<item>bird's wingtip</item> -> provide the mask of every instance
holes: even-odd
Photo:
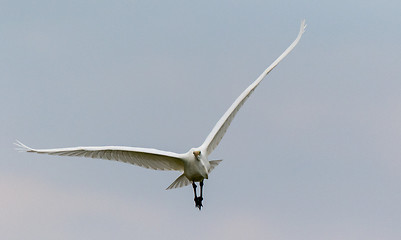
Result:
[[[31,148],[25,145],[21,142],[19,140],[15,140],[14,144],[16,147],[15,149],[20,152],[27,152],[32,150]]]
[[[301,21],[300,32],[304,33],[306,29],[307,25],[306,23],[306,19],[304,19]]]

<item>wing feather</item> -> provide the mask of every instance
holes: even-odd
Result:
[[[275,68],[279,63],[282,60],[292,51],[299,41],[306,28],[305,20],[303,20],[300,27],[300,30],[297,37],[294,41],[274,62],[239,96],[225,113],[220,119],[209,134],[204,142],[201,146],[202,149],[205,149],[208,156],[217,146],[223,137],[232,121],[237,113],[241,107],[259,84],[266,76],[269,72]]]
[[[173,170],[184,171],[184,163],[182,159],[182,155],[180,154],[147,148],[124,147],[118,146],[90,147],[56,148],[58,149],[34,149],[27,146],[18,141],[14,144],[17,145],[21,151],[32,152],[43,154],[80,157],[95,158],[113,160],[128,163],[142,167],[157,170]]]

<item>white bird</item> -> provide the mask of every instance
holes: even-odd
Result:
[[[113,160],[128,163],[142,167],[158,170],[174,170],[184,172],[166,189],[171,189],[186,186],[192,183],[195,197],[195,206],[200,210],[202,206],[202,199],[203,183],[204,179],[208,179],[210,172],[223,160],[213,160],[209,161],[208,157],[218,145],[236,114],[247,99],[259,84],[272,69],[292,51],[299,41],[304,32],[306,27],[305,20],[303,20],[298,35],[292,44],[238,97],[217,123],[207,137],[202,145],[195,148],[191,148],[188,152],[180,154],[148,148],[127,147],[119,146],[83,147],[60,148],[52,149],[33,149],[23,144],[17,140],[15,144],[19,147],[18,150],[22,151],[64,156],[75,156]],[[200,182],[200,196],[197,195],[195,182]]]

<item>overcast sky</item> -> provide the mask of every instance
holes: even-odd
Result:
[[[77,1],[6,1],[0,1],[0,129],[0,235],[2,239],[68,240],[73,239],[216,239],[333,240],[376,239],[397,240],[401,238],[401,14],[401,2],[396,0],[278,1]],[[110,145],[149,147],[182,153],[200,145],[218,120],[239,94],[272,62],[284,51],[297,35],[300,22],[305,18],[308,25],[307,30],[297,47],[262,83],[241,109],[219,146],[210,158],[224,160],[205,181],[204,208],[200,212],[194,207],[192,187],[165,191],[180,173],[176,172],[159,172],[111,161],[20,153],[14,150],[13,142],[17,139],[34,148]]]

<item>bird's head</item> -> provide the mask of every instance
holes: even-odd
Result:
[[[199,150],[194,150],[193,153],[197,161],[197,165],[205,170],[204,171],[202,174],[202,176],[206,179],[208,179],[208,175],[210,167],[210,164],[207,159],[206,156],[201,155],[201,151]]]
[[[198,151],[193,151],[193,153],[196,159],[199,160],[199,156],[201,155],[201,151],[197,150]]]

